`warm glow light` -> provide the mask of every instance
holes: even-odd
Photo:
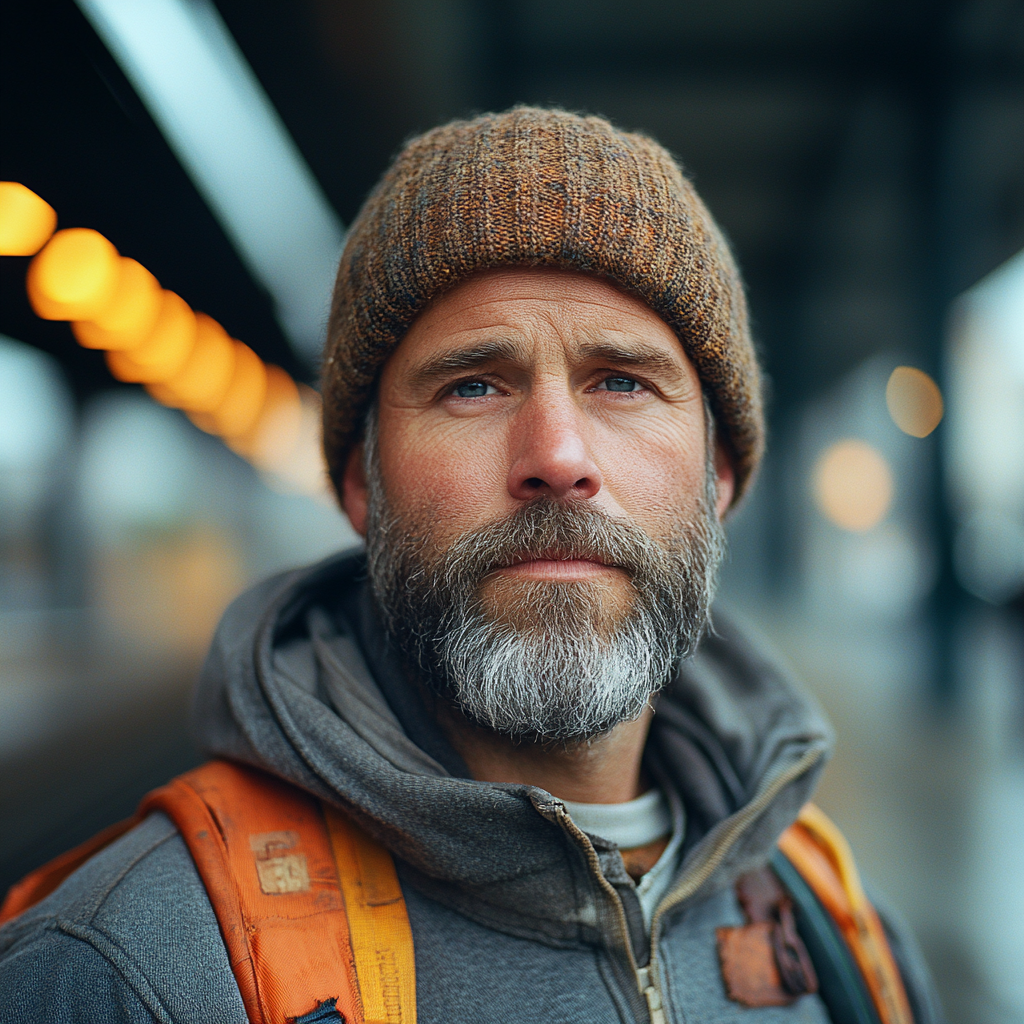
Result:
[[[152,383],[167,380],[181,369],[193,348],[197,333],[196,316],[185,302],[173,292],[164,290],[160,313],[155,327],[143,344],[127,351],[112,351],[107,353],[106,360],[111,372],[117,379],[125,382]]]
[[[200,313],[195,315],[197,331],[194,345],[185,362],[174,376],[147,386],[151,394],[164,404],[193,412],[208,413],[216,409],[226,394],[234,373],[235,355],[234,343],[220,324],[210,316]]]
[[[319,393],[304,385],[299,385],[301,416],[297,438],[288,458],[274,468],[272,482],[281,489],[295,491],[313,496],[328,497],[329,491],[328,480],[322,445],[322,401]]]
[[[55,320],[89,320],[100,314],[113,298],[120,275],[120,259],[116,248],[98,232],[83,228],[72,228],[57,232],[30,264],[26,284],[33,309],[41,318]]]
[[[269,472],[277,471],[285,465],[292,454],[298,441],[302,423],[302,406],[297,385],[286,372],[275,366],[267,366],[267,394],[263,407],[255,424],[247,434],[236,438],[228,438],[231,448],[262,470]]]
[[[108,306],[94,319],[78,321],[71,326],[76,338],[84,347],[96,349],[129,349],[137,346],[147,339],[155,326],[162,305],[162,292],[156,278],[137,261],[122,257],[120,274],[116,291]]]
[[[932,378],[921,370],[908,366],[898,366],[893,371],[886,386],[886,401],[891,417],[900,429],[909,435],[920,438],[926,437],[937,427],[943,416],[944,406],[940,389]]]
[[[0,183],[0,255],[27,256],[36,254],[52,235],[57,223],[57,215],[51,206],[24,185],[16,182],[5,181]]]
[[[874,447],[860,440],[848,439],[832,445],[819,458],[814,470],[814,490],[820,508],[829,519],[842,528],[857,532],[865,531],[877,525],[884,517],[889,507],[893,492],[892,475],[886,460]]]
[[[42,318],[73,321],[71,330],[83,347],[105,350],[109,371],[120,381],[145,384],[151,395],[163,404],[183,409],[198,427],[220,436],[233,450],[268,475],[268,481],[283,489],[326,498],[328,492],[321,440],[321,398],[314,390],[297,384],[283,369],[267,365],[246,345],[229,337],[223,327],[209,316],[197,314],[175,293],[161,289],[155,277],[137,261],[120,256],[110,241],[91,229],[75,228],[52,234],[57,216],[45,202],[17,183],[0,182],[0,254],[31,254],[43,246],[30,265],[25,284],[33,308]]]
[[[227,438],[243,436],[253,428],[264,405],[268,393],[267,378],[267,369],[260,358],[246,345],[236,340],[234,373],[226,393],[217,408],[210,413],[191,413],[190,417],[195,424],[205,431]]]

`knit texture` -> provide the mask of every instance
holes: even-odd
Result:
[[[606,119],[558,110],[518,107],[506,112],[451,122],[413,139],[403,148],[367,200],[351,228],[335,284],[323,367],[324,445],[331,476],[339,492],[347,456],[359,435],[380,369],[416,316],[430,301],[480,269],[516,265],[574,270],[606,278],[644,301],[673,329],[697,370],[735,467],[737,501],[748,485],[763,453],[764,433],[761,376],[750,334],[742,282],[725,238],[670,153],[648,137],[615,129]]]

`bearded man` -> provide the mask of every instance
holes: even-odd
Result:
[[[315,1022],[320,1021],[523,1022],[938,1021],[938,1009],[913,940],[865,901],[844,842],[808,802],[831,742],[823,715],[719,612],[709,615],[724,546],[722,519],[748,488],[763,451],[762,390],[739,277],[722,235],[672,158],[652,140],[562,111],[522,108],[443,126],[407,144],[367,202],[349,234],[335,289],[323,374],[325,452],[339,500],[366,548],[268,582],[236,601],[221,624],[197,694],[196,731],[214,762],[150,797],[134,826],[110,844],[108,836],[11,891],[2,938],[5,1021]]]

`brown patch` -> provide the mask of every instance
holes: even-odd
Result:
[[[796,997],[784,989],[776,962],[772,937],[773,925],[767,922],[759,922],[740,927],[716,929],[719,956],[727,994],[730,999],[749,1007],[782,1006],[791,1004]]]
[[[729,998],[749,1007],[788,1005],[801,995],[818,991],[818,981],[808,953],[797,932],[790,898],[773,872],[768,867],[743,875],[736,883],[737,896],[748,922],[745,926],[734,928],[718,928],[716,932],[723,977]]]
[[[307,860],[305,854],[288,852],[298,845],[300,840],[297,833],[289,830],[249,835],[249,845],[253,853],[261,890],[264,894],[273,895],[308,892],[311,888]]]

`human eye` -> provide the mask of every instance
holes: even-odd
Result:
[[[460,382],[454,388],[452,393],[455,397],[472,399],[492,395],[498,393],[497,389],[486,381],[476,380]]]
[[[620,376],[611,376],[601,381],[596,387],[596,390],[605,390],[620,393],[630,393],[642,390],[643,386],[640,382],[632,378]]]

